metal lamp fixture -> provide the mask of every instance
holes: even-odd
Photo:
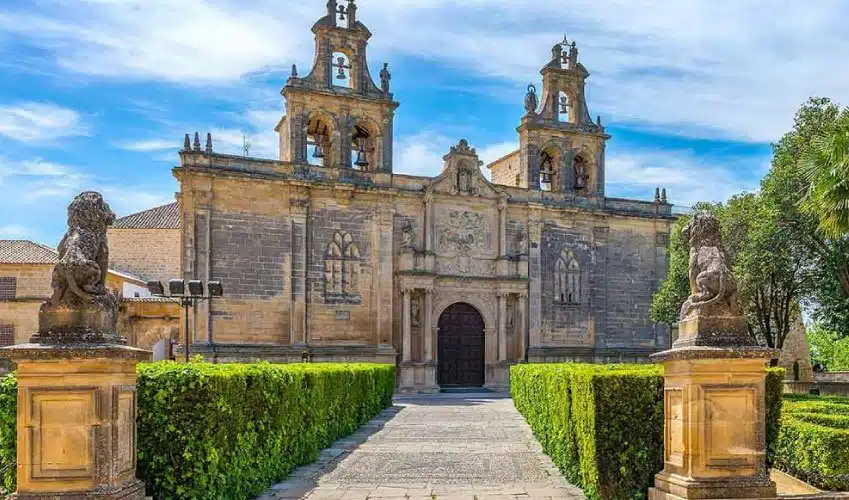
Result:
[[[224,292],[222,282],[218,280],[206,282],[207,295],[204,295],[204,284],[202,280],[196,280],[170,279],[168,283],[168,294],[166,295],[164,286],[161,281],[147,281],[147,287],[152,296],[167,298],[180,303],[184,310],[185,326],[185,342],[184,346],[185,362],[189,361],[190,352],[189,319],[189,308],[193,308],[204,301],[222,297]]]

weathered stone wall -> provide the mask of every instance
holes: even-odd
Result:
[[[38,313],[41,303],[49,297],[52,292],[50,284],[53,265],[47,264],[0,264],[0,277],[16,277],[16,296],[14,300],[0,300],[0,326],[9,331],[9,326],[14,332],[14,344],[28,342],[30,338],[38,329]]]
[[[784,343],[779,358],[779,366],[785,369],[785,380],[793,382],[809,383],[813,382],[813,370],[811,360],[811,355],[806,333],[806,329],[800,315],[792,324]],[[799,377],[796,381],[794,374],[794,364],[798,362],[799,370]]]
[[[495,184],[510,186],[521,187],[524,181],[526,185],[526,172],[521,172],[521,165],[519,151],[515,152],[494,162],[488,166],[491,173],[491,181]]]
[[[124,271],[147,280],[159,280],[163,282],[180,276],[180,229],[120,229],[110,228],[107,233],[110,255],[110,267],[120,271]]]
[[[158,341],[165,339],[180,341],[182,309],[178,303],[154,298],[143,298],[141,299],[125,299],[121,304],[119,323],[119,330],[129,344],[150,351]]]
[[[822,394],[826,395],[849,396],[849,372],[814,372],[814,380],[816,385],[820,390]]]

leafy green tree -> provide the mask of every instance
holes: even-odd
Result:
[[[812,288],[800,299],[813,311],[814,318],[844,337],[849,336],[849,259],[849,241],[845,236],[841,238],[828,237],[821,229],[820,218],[812,209],[814,205],[806,199],[811,191],[813,169],[805,167],[806,162],[810,168],[811,158],[816,158],[816,144],[827,145],[823,137],[829,137],[848,113],[826,98],[812,98],[801,107],[796,116],[793,129],[782,137],[773,147],[773,159],[771,169],[762,182],[761,194],[768,203],[778,208],[776,223],[788,234],[786,241],[794,247],[794,252],[809,252],[810,273],[815,276]],[[828,201],[835,191],[824,189],[823,202]]]
[[[841,338],[838,333],[828,329],[820,323],[816,323],[807,332],[808,339],[811,349],[812,363],[824,366],[830,371],[849,371],[849,338]]]

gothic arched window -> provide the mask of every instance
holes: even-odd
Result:
[[[352,237],[348,232],[336,231],[325,252],[325,299],[330,302],[358,302],[362,298],[358,292],[360,269],[360,252]]]
[[[581,303],[582,298],[581,281],[581,273],[580,266],[571,251],[562,252],[555,265],[555,302],[563,304],[576,304]]]

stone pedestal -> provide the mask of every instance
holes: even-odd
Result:
[[[144,484],[136,478],[136,364],[149,358],[150,352],[119,345],[93,345],[87,344],[56,346],[26,344],[3,349],[3,355],[18,363],[17,460],[18,499],[144,499]]]
[[[654,355],[653,360],[665,366],[664,409],[664,470],[656,476],[655,487],[649,489],[649,499],[657,500],[739,498],[775,498],[776,486],[770,479],[765,460],[765,370],[767,361],[777,353],[773,350],[754,347],[723,348],[709,347],[688,347],[675,349]]]

